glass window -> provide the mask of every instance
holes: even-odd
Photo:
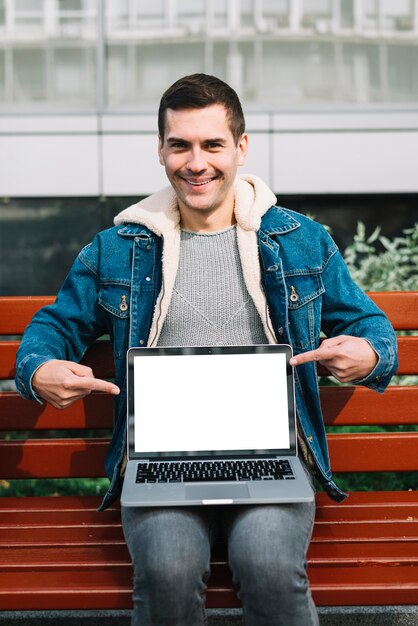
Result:
[[[204,45],[191,43],[178,45],[167,42],[159,44],[151,44],[109,45],[107,50],[108,66],[108,102],[111,107],[122,104],[133,105],[137,108],[154,108],[162,93],[171,82],[183,75],[201,71],[205,61]]]
[[[27,33],[42,32],[43,28],[43,4],[42,0],[15,0],[14,9],[15,7],[15,27],[18,32],[22,33]]]
[[[0,29],[2,29],[3,28],[5,24],[6,14],[5,4],[5,0],[0,0]]]
[[[5,66],[6,64],[5,51],[0,49],[0,102],[4,100],[6,95],[6,71]]]
[[[36,48],[21,48],[13,50],[13,98],[17,103],[34,102],[44,101],[46,96],[46,67],[44,50]]]
[[[57,102],[78,104],[83,103],[90,104],[94,104],[95,100],[95,48],[85,46],[75,47],[61,48],[54,51],[54,84],[55,98]]]
[[[412,36],[418,29],[418,11],[413,0],[297,0],[243,0],[238,2],[223,0],[107,0],[103,3],[93,0],[0,0],[0,38],[0,104],[20,103],[71,107],[81,105],[95,106],[97,89],[105,88],[108,107],[139,106],[148,109],[156,107],[162,90],[176,77],[192,72],[215,73],[229,82],[238,90],[245,104],[260,108],[290,106],[333,105],[338,106],[353,103],[417,103],[416,38]],[[98,11],[105,11],[105,41],[98,41]],[[106,51],[104,69],[98,61],[102,46]]]

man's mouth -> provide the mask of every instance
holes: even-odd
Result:
[[[194,187],[201,187],[206,185],[213,181],[216,177],[203,180],[195,180],[183,177],[181,178],[190,185]]]

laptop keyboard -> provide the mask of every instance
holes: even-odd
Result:
[[[262,459],[247,461],[238,460],[214,461],[168,462],[150,462],[138,463],[136,483],[172,483],[185,482],[189,483],[200,482],[268,480],[290,480],[295,478],[289,462],[285,460],[269,460]]]

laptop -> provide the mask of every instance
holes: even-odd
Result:
[[[297,455],[296,418],[293,370],[289,363],[293,351],[289,345],[253,345],[251,346],[130,348],[127,355],[127,453],[128,459],[121,498],[123,506],[182,506],[305,502],[313,500],[314,492]]]

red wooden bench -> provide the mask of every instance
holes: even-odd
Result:
[[[119,509],[117,505],[102,513],[96,512],[100,497],[5,497],[0,500],[0,611],[95,609],[125,609],[131,606],[131,567],[121,528]],[[394,491],[355,492],[342,504],[335,504],[321,492],[317,497],[318,508],[313,538],[309,553],[309,576],[317,606],[391,605],[418,605],[418,491]],[[3,391],[0,395],[0,480],[28,478],[103,477],[103,461],[107,443],[106,437],[91,437],[87,431],[112,428],[112,397],[95,394],[63,411],[23,400],[13,391]],[[404,425],[393,432],[334,434],[328,436],[334,472],[418,472],[418,433],[411,428],[418,424],[418,385],[390,387],[382,396],[363,388],[323,386],[320,390],[327,426]],[[54,299],[46,297],[2,297],[0,304],[0,380],[14,378],[14,361],[20,335],[36,310]],[[376,302],[386,312],[397,330],[418,330],[418,292],[370,294]],[[223,545],[217,545],[213,555],[211,580],[206,600],[209,608],[240,607],[233,588]],[[400,336],[399,341],[399,374],[418,374],[418,336]],[[109,343],[101,341],[93,346],[85,360],[99,377],[111,377],[113,368]],[[10,433],[28,432],[29,436],[19,440],[10,438]],[[71,437],[58,431],[76,431]]]

